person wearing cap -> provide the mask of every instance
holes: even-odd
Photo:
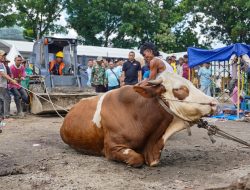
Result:
[[[101,57],[97,57],[96,64],[97,62],[97,64],[93,66],[91,74],[91,84],[94,88],[95,87],[96,92],[105,92],[106,90],[107,81],[105,73],[105,68],[103,66],[103,58]]]
[[[64,74],[65,64],[63,61],[63,59],[64,55],[62,51],[60,51],[56,53],[56,59],[51,61],[49,64],[49,72],[54,75],[62,75]]]
[[[9,87],[10,91],[14,96],[14,100],[16,105],[17,111],[17,116],[23,117],[24,115],[23,111],[22,102],[25,104],[29,104],[29,97],[26,91],[21,85],[21,82],[23,79],[24,81],[26,76],[25,69],[22,64],[23,59],[22,56],[18,55],[17,55],[14,60],[15,62],[14,64],[10,66],[11,74],[12,78],[14,78],[18,83],[17,85],[11,84],[9,84]]]
[[[10,81],[10,83],[17,84],[17,82],[10,77],[7,73],[7,71],[4,63],[6,55],[6,53],[4,51],[0,50],[0,121],[1,121],[5,118],[6,110],[5,111],[6,107],[5,104],[7,93],[8,93],[7,82]]]

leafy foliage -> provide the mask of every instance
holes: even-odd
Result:
[[[15,24],[16,15],[14,14],[13,13],[12,8],[13,0],[1,0],[0,3],[0,24],[1,28],[3,26],[13,26],[11,25]]]
[[[196,14],[194,21],[195,24],[202,23],[200,25],[202,33],[205,34],[212,39],[216,38],[227,44],[235,43],[240,42],[250,43],[250,0],[220,0],[216,1],[212,0],[186,0],[186,4],[191,8],[192,12]]]
[[[26,37],[35,38],[38,36],[40,38],[44,35],[49,33],[50,32],[59,32],[57,31],[63,32],[65,31],[64,27],[61,26],[57,24],[54,23],[59,20],[63,10],[65,9],[66,2],[63,0],[15,0],[15,5],[18,12],[18,18],[17,16],[18,24],[26,29],[27,30],[23,33],[28,36]]]
[[[175,0],[131,0],[127,1],[115,0],[72,0],[68,2],[67,8],[67,12],[69,16],[68,21],[70,26],[75,29],[82,38],[81,42],[88,45],[110,46],[126,48],[129,48],[138,46],[146,41],[151,41],[157,44],[161,50],[168,51],[178,50],[177,38],[171,28],[181,21],[186,13],[186,10],[182,7],[186,5]],[[194,34],[190,40],[195,38]],[[180,33],[178,33],[178,38],[180,38]]]

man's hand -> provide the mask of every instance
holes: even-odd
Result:
[[[148,80],[146,79],[144,80],[143,80],[140,82],[135,85],[137,86],[147,86],[148,84]]]
[[[18,85],[19,87],[19,83],[15,80],[11,79],[13,80],[10,80],[11,83],[15,85]]]

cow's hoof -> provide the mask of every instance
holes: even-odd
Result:
[[[159,164],[159,160],[156,160],[154,161],[149,164],[151,168],[152,167],[157,166]]]
[[[132,157],[128,159],[126,163],[130,166],[138,168],[138,167],[142,167],[144,163],[144,158],[141,156],[135,156],[137,157]]]

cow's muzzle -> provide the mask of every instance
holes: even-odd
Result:
[[[214,115],[218,114],[220,112],[220,108],[219,103],[217,100],[212,100],[214,101],[211,101],[209,105],[211,106],[211,114]]]

